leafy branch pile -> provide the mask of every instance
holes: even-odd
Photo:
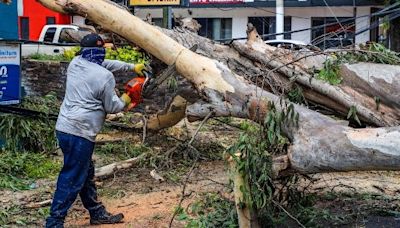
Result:
[[[319,71],[317,75],[317,78],[328,82],[333,85],[341,84],[342,79],[340,75],[340,65],[347,63],[354,64],[352,63],[364,62],[377,63],[395,65],[400,65],[400,58],[399,53],[394,52],[388,49],[381,44],[377,43],[371,43],[364,46],[360,46],[360,49],[341,50],[335,51],[335,54],[331,56],[332,58],[327,59],[324,63],[324,68]]]
[[[0,125],[0,136],[5,139],[5,144],[4,149],[11,151],[32,151],[50,153],[55,149],[56,145],[54,130],[55,122],[47,117],[54,110],[58,110],[59,104],[55,95],[53,94],[49,94],[42,98],[36,97],[27,97],[19,107],[38,111],[44,113],[40,118],[6,114],[1,114]]]
[[[275,108],[274,104],[270,103],[270,112],[266,117],[264,123],[257,126],[253,125],[249,125],[244,133],[242,133],[237,143],[229,151],[230,155],[235,161],[237,170],[248,185],[241,188],[245,202],[241,202],[241,207],[247,207],[257,214],[258,220],[263,222],[262,226],[273,226],[276,222],[277,209],[273,205],[272,201],[277,190],[272,179],[272,156],[284,153],[289,143],[288,139],[281,134],[281,127],[288,121],[295,123],[295,113],[292,104],[288,107],[287,111],[279,112]]]
[[[228,199],[224,198],[217,194],[213,193],[205,193],[201,198],[190,205],[187,213],[182,207],[175,209],[178,210],[178,220],[187,222],[186,225],[187,228],[198,228],[221,227],[234,228],[238,227],[237,220],[237,215],[234,203]],[[195,216],[196,218],[189,216],[189,214]]]
[[[0,114],[0,138],[5,142],[0,147],[0,188],[27,189],[31,179],[43,178],[55,176],[60,167],[60,163],[52,160],[49,156],[56,148],[56,142],[54,128],[55,122],[49,119],[46,115],[50,114],[53,110],[58,110],[59,104],[55,95],[50,94],[42,98],[34,97],[27,97],[19,107],[26,108],[46,113],[39,118],[6,114]]]

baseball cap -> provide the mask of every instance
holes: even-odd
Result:
[[[83,37],[80,43],[80,46],[83,47],[103,47],[104,43],[103,39],[97,34],[93,33],[92,33]]]

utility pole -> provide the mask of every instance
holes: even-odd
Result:
[[[276,0],[276,33],[283,33],[284,31],[284,0]],[[282,40],[284,39],[284,35],[277,35],[276,38],[278,40]]]
[[[354,47],[356,43],[356,38],[355,34],[357,31],[356,32],[357,26],[356,28],[357,13],[356,0],[353,0],[353,10],[354,26],[354,30],[353,43]]]
[[[172,7],[170,6],[166,6],[164,7],[163,8],[163,27],[165,28],[172,29]]]

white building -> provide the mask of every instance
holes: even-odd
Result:
[[[277,15],[284,16],[283,28],[284,32],[302,30],[298,32],[284,34],[284,39],[290,39],[316,45],[322,48],[328,48],[334,46],[346,46],[354,43],[358,44],[370,41],[376,41],[383,38],[378,35],[383,33],[379,27],[371,28],[375,21],[381,20],[382,15],[374,16],[379,10],[383,8],[382,1],[376,0],[284,0],[284,8],[277,12],[276,0],[265,0],[261,1],[253,0],[180,0],[183,1],[190,1],[187,7],[173,7],[172,11],[175,17],[190,17],[196,19],[202,26],[198,34],[217,40],[225,40],[241,38],[245,38],[247,26],[249,22],[256,26],[258,32],[266,39],[276,39],[276,36],[270,34],[276,33],[276,19],[283,21]],[[155,24],[161,26],[163,11],[161,7],[143,7],[142,6],[131,9],[133,13],[144,20],[149,13]],[[129,0],[113,0],[121,4],[128,4]],[[74,23],[83,23],[83,20],[74,17]]]
[[[303,31],[290,34],[285,34],[285,39],[291,39],[301,41],[307,43],[312,43],[324,48],[336,46],[341,42],[345,45],[352,44],[354,35],[357,34],[355,38],[355,43],[364,43],[368,41],[377,41],[378,29],[369,30],[371,23],[378,19],[371,18],[371,14],[383,7],[373,1],[354,1],[355,7],[352,0],[285,0],[284,15],[284,31],[292,31],[304,29],[309,29]],[[181,7],[177,8],[173,8],[173,14],[177,17],[191,17],[196,19],[202,26],[199,34],[217,40],[246,37],[246,33],[247,23],[251,22],[257,29],[260,34],[273,34],[276,30],[276,12],[275,1],[240,2],[241,0],[192,0],[188,8]],[[153,8],[135,7],[134,14],[144,19],[150,13],[153,20],[156,24],[160,25],[162,21],[162,8]],[[310,30],[309,28],[319,26],[319,29]],[[275,39],[275,36],[271,36],[264,39]],[[335,23],[338,21],[342,21],[342,23]]]

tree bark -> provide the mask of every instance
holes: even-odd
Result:
[[[338,113],[340,117],[346,117],[351,107],[356,107],[358,116],[364,123],[376,126],[395,126],[400,124],[400,108],[394,103],[398,102],[397,96],[393,97],[393,91],[398,91],[400,79],[389,74],[390,70],[379,72],[379,78],[384,80],[367,80],[354,72],[349,78],[349,71],[343,67],[340,73],[343,78],[341,85],[334,86],[314,78],[311,72],[314,68],[320,69],[328,57],[320,52],[309,51],[298,52],[279,49],[266,45],[259,37],[255,30],[248,32],[248,39],[246,44],[236,41],[229,46],[219,44],[190,32],[179,29],[162,31],[186,47],[198,44],[197,53],[219,61],[226,65],[234,72],[260,85],[264,84],[263,88],[274,93],[290,90],[294,83],[300,86],[307,101],[323,106]],[[394,67],[381,64],[375,69],[383,69]],[[379,109],[377,109],[376,97],[380,99]],[[266,83],[261,83],[262,79],[266,80]],[[393,81],[393,83],[385,83],[385,81]],[[359,83],[363,81],[363,87]],[[374,71],[370,67],[371,73]]]
[[[185,78],[192,83],[202,98],[202,100],[187,107],[186,114],[192,120],[204,118],[211,112],[216,116],[234,116],[262,122],[269,110],[268,102],[274,102],[278,111],[282,111],[286,107],[277,96],[262,89],[250,83],[230,70],[224,63],[204,57],[189,50],[159,30],[135,17],[127,11],[116,6],[108,1],[92,0],[38,0],[54,10],[61,9],[66,12],[87,16],[91,20],[135,43],[168,65],[175,63],[177,71]],[[291,140],[293,144],[289,150],[288,156],[290,163],[289,169],[303,173],[309,173],[335,171],[366,170],[400,170],[400,140],[396,140],[400,135],[400,127],[356,130],[345,126],[341,123],[321,114],[296,104],[294,110],[299,113],[299,123],[298,127],[287,125],[284,130],[286,134]],[[372,116],[377,119],[381,116]]]
[[[270,48],[257,36],[249,37],[249,41],[245,44],[235,41],[232,46],[242,55],[246,56],[254,61],[260,62],[266,66],[279,72],[290,80],[293,80],[303,87],[305,91],[311,90],[323,96],[325,100],[320,100],[315,94],[305,93],[307,99],[323,105],[331,109],[341,111],[343,116],[346,116],[351,107],[355,107],[358,115],[362,121],[377,126],[396,126],[400,124],[400,108],[393,106],[393,102],[387,102],[386,96],[391,96],[391,94],[381,94],[381,100],[380,109],[376,109],[377,105],[375,100],[375,96],[369,96],[368,90],[356,91],[353,87],[362,81],[367,81],[363,78],[360,78],[358,74],[353,74],[352,78],[346,77],[342,84],[335,86],[313,78],[312,72],[307,63],[307,58],[303,58],[311,53],[300,54],[295,52],[288,52],[285,50],[277,49],[271,52]],[[380,76],[385,79],[380,81],[376,80],[373,82],[378,86],[387,87],[391,90],[397,90],[400,80],[384,72],[380,72]],[[316,58],[324,58],[320,55],[311,55],[310,59],[314,63]],[[394,83],[384,83],[387,81],[394,81]],[[303,61],[294,61],[299,58]],[[251,31],[251,33],[256,33],[256,31]]]

